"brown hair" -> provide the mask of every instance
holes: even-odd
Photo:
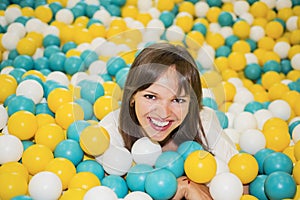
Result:
[[[199,71],[194,60],[187,50],[183,47],[178,45],[174,45],[167,43],[155,43],[143,49],[137,56],[131,66],[124,86],[124,90],[120,112],[120,124],[119,129],[124,141],[126,148],[130,150],[135,141],[144,136],[142,129],[136,117],[134,105],[132,105],[131,101],[136,92],[144,90],[150,86],[171,66],[175,66],[176,70],[178,73],[179,89],[178,94],[183,89],[186,93],[190,95],[190,99],[189,111],[182,124],[171,133],[172,138],[177,145],[185,141],[190,140],[196,141],[202,145],[204,149],[207,149],[201,139],[202,138],[206,139],[200,117],[200,110],[202,107],[202,90]]]

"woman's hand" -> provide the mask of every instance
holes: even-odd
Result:
[[[185,176],[182,176],[177,179],[178,184],[177,191],[173,198],[171,199],[175,200],[179,200],[183,199],[190,200],[212,200],[212,198],[209,192],[209,188],[205,185],[203,184],[199,184],[192,181]]]

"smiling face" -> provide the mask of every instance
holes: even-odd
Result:
[[[134,95],[133,100],[135,104],[135,113],[138,120],[142,128],[147,136],[153,140],[158,142],[162,141],[170,135],[172,131],[176,128],[182,123],[189,111],[189,107],[190,97],[186,95],[183,89],[178,95],[178,73],[175,68],[175,66],[170,66],[166,72],[159,77],[157,81],[144,90],[138,92]]]

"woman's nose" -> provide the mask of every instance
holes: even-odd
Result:
[[[168,102],[160,102],[157,106],[157,111],[159,115],[159,117],[163,119],[169,117],[172,110],[171,111],[170,103]]]

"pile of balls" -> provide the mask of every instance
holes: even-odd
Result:
[[[169,199],[175,194],[177,187],[176,178],[185,175],[194,182],[208,185],[213,199],[244,200],[300,199],[300,16],[300,0],[241,0],[237,1],[215,0],[61,0],[0,0],[0,192],[0,199],[24,200],[33,199],[80,199],[93,200],[100,196],[104,199],[122,199],[126,200],[145,199]],[[188,141],[180,145],[177,151],[162,152],[161,147],[145,138],[136,141],[130,153],[127,149],[110,145],[110,136],[104,128],[98,126],[98,122],[110,112],[119,108],[122,97],[122,91],[130,65],[139,51],[148,45],[159,41],[164,41],[185,46],[194,57],[200,72],[203,89],[203,105],[214,109],[225,134],[230,137],[240,151],[226,163],[206,151],[197,143]],[[249,194],[243,194],[244,185],[249,186]]]

